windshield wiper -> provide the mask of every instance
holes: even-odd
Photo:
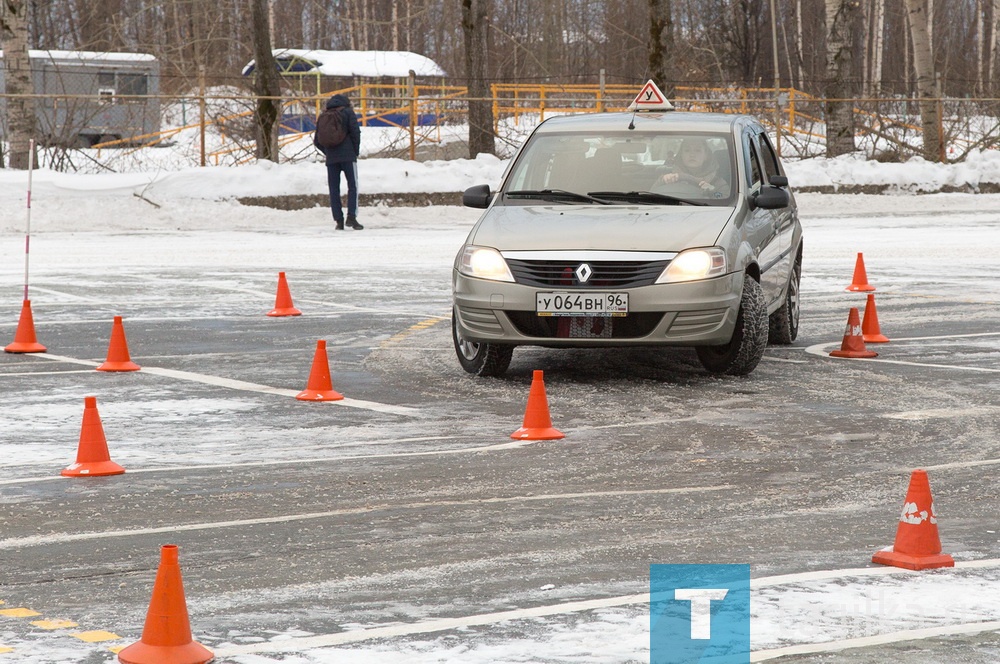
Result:
[[[705,206],[709,204],[701,201],[682,198],[674,196],[646,191],[632,191],[628,192],[612,191],[596,191],[590,192],[590,195],[607,199],[617,199],[632,202],[653,204],[658,203],[663,203],[677,205]]]
[[[570,198],[579,201],[585,201],[605,205],[610,204],[610,202],[587,194],[558,189],[544,189],[540,190],[518,190],[505,192],[507,196],[530,198],[541,198],[547,200],[566,198]]]

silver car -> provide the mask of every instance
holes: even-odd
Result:
[[[641,112],[560,116],[541,122],[511,161],[495,193],[486,184],[470,188],[463,195],[464,205],[485,210],[456,257],[453,272],[453,339],[460,364],[468,373],[498,377],[507,370],[515,347],[525,345],[553,347],[693,346],[703,367],[713,374],[748,375],[760,362],[767,344],[789,344],[796,338],[799,321],[799,287],[802,253],[802,232],[788,179],[762,124],[745,115],[669,112]]]

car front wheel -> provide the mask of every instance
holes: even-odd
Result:
[[[717,346],[702,346],[696,348],[698,357],[704,368],[713,374],[747,375],[755,369],[763,356],[768,340],[768,317],[764,295],[759,283],[747,274],[744,279],[744,287],[733,335],[729,343]]]
[[[475,375],[487,377],[501,377],[507,370],[512,358],[513,346],[478,342],[472,342],[463,338],[460,333],[458,327],[457,315],[453,311],[452,324],[453,341],[459,362],[465,371]]]
[[[768,344],[790,344],[795,341],[798,332],[800,312],[800,296],[801,260],[796,260],[793,267],[783,305],[769,317],[769,333]]]

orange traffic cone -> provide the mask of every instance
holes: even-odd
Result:
[[[37,342],[31,309],[30,300],[24,299],[18,325],[13,342],[4,348],[5,352],[12,353],[23,353],[46,352],[46,347]]]
[[[117,463],[111,461],[105,436],[96,404],[96,397],[88,395],[85,399],[85,406],[76,462],[61,471],[61,475],[69,477],[115,475],[124,473],[125,469]]]
[[[866,349],[861,326],[859,313],[857,307],[851,307],[849,314],[849,318],[843,339],[841,348],[830,352],[829,354],[834,357],[851,358],[870,358],[877,357],[878,353]]]
[[[943,554],[937,526],[937,519],[933,509],[933,503],[926,471],[920,469],[913,470],[896,534],[894,545],[878,551],[872,558],[872,562],[914,570],[920,570],[944,567],[953,567],[955,563],[951,555]]]
[[[863,339],[865,343],[886,343],[891,340],[882,334],[881,335],[874,294],[869,293],[867,296],[867,301],[863,317],[862,328]]]
[[[345,399],[343,395],[333,390],[325,340],[318,340],[313,362],[306,389],[296,395],[296,399],[307,401],[333,401]]]
[[[860,292],[874,291],[877,289],[868,283],[862,252],[857,254],[856,266],[853,277],[852,284],[845,289],[849,291]]]
[[[522,427],[511,434],[511,438],[521,440],[550,440],[561,439],[566,436],[552,426],[544,384],[543,371],[539,370],[534,371]]]
[[[178,549],[176,545],[169,544],[161,546],[161,557],[141,639],[119,652],[118,659],[122,664],[205,664],[215,656],[212,652],[192,639],[181,574],[178,561]]]
[[[273,317],[292,316],[301,315],[301,311],[294,307],[284,272],[279,272],[278,286],[274,308],[266,314]]]
[[[124,330],[121,316],[114,316],[111,337],[106,361],[97,367],[97,371],[118,372],[140,371],[140,366],[131,361]]]

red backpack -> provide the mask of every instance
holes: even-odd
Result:
[[[316,136],[316,141],[319,146],[326,149],[331,149],[337,147],[346,140],[347,136],[346,122],[343,113],[344,107],[339,107],[328,108],[323,111],[317,119]]]

